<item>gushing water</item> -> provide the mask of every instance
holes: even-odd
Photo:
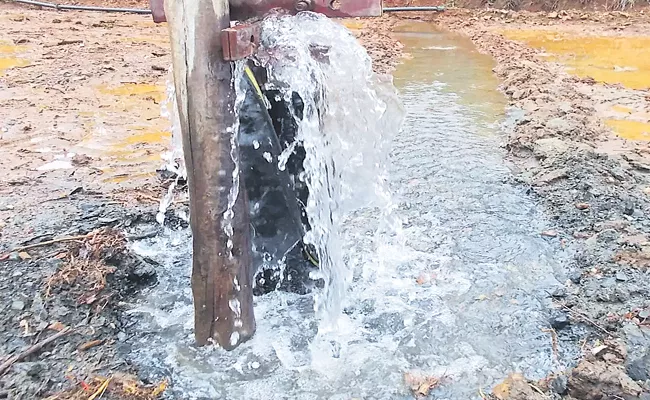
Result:
[[[168,231],[165,237],[148,239],[134,244],[135,250],[165,265],[159,269],[159,283],[131,313],[137,314],[140,335],[130,341],[132,361],[153,378],[172,376],[172,398],[195,399],[403,399],[411,397],[403,382],[405,372],[447,377],[435,398],[460,399],[476,398],[478,387],[488,388],[514,370],[539,378],[565,361],[555,358],[550,339],[544,331],[549,303],[546,293],[559,283],[554,278],[558,254],[539,235],[546,221],[524,192],[507,184],[508,170],[503,165],[498,144],[499,125],[483,118],[485,96],[470,100],[463,93],[469,87],[483,92],[483,82],[474,81],[486,65],[465,43],[441,34],[404,35],[403,41],[413,57],[395,73],[407,111],[404,128],[396,135],[403,113],[390,82],[383,82],[371,72],[369,56],[343,27],[314,14],[274,17],[264,21],[260,62],[270,70],[270,84],[286,97],[296,90],[305,103],[296,143],[307,149],[304,179],[310,190],[308,213],[312,228],[307,239],[317,248],[327,286],[317,297],[276,291],[255,299],[256,335],[232,352],[193,347],[189,231]],[[443,46],[453,65],[431,62]],[[393,200],[388,187],[399,193],[399,201]],[[287,152],[273,162],[286,163]],[[390,164],[384,161],[390,151]]]
[[[296,16],[271,16],[263,22],[260,59],[269,72],[270,88],[279,90],[290,105],[293,93],[298,93],[304,104],[301,119],[296,118],[299,130],[296,139],[306,151],[304,180],[309,188],[309,197],[306,209],[311,227],[304,240],[316,248],[319,259],[319,267],[325,282],[324,292],[316,302],[319,313],[326,324],[334,324],[342,310],[342,301],[353,274],[346,262],[340,235],[351,212],[362,208],[375,207],[382,212],[390,211],[391,204],[386,181],[386,162],[388,147],[399,128],[402,118],[402,111],[391,84],[381,82],[373,72],[369,56],[347,29],[318,14],[303,13]],[[279,167],[283,170],[283,156],[295,147],[294,142],[282,154]]]

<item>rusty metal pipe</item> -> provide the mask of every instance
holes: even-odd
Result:
[[[92,6],[65,5],[29,0],[9,0],[18,3],[55,9],[60,10],[68,10],[91,11],[109,12],[122,13],[131,13],[147,15],[152,13],[151,10],[143,9],[121,8],[98,7]]]

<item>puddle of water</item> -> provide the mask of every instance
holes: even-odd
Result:
[[[27,48],[23,46],[14,45],[11,41],[0,41],[0,75],[2,75],[3,71],[12,68],[29,66],[27,65],[31,64],[29,60],[15,56],[15,54],[19,54],[24,52]]]
[[[612,110],[616,112],[626,114],[630,114],[634,112],[635,110],[632,108],[625,106],[619,105],[615,105],[611,107]]]
[[[0,75],[3,70],[19,67],[24,67],[30,65],[30,61],[25,59],[13,57],[0,57]]]
[[[104,85],[97,87],[98,92],[102,94],[115,96],[119,97],[119,101],[125,101],[128,99],[140,100],[150,98],[154,100],[158,104],[164,100],[166,96],[165,92],[166,88],[165,86],[159,85],[140,83],[127,83],[117,86]]]
[[[650,37],[596,37],[586,36],[582,37],[559,32],[536,30],[506,30],[501,32],[507,39],[521,41],[534,48],[541,49],[548,53],[548,59],[565,65],[569,72],[581,77],[592,77],[597,81],[613,84],[619,84],[632,89],[643,89],[650,88]]]
[[[499,143],[506,99],[497,91],[497,80],[491,75],[492,60],[479,54],[466,39],[422,25],[411,25],[398,34],[411,56],[394,73],[407,114],[403,129],[393,142],[388,182],[398,197],[396,215],[405,223],[395,234],[382,234],[377,210],[359,211],[346,221],[340,248],[354,276],[337,332],[331,332],[329,343],[317,340],[318,320],[314,318],[314,297],[276,292],[254,299],[258,328],[255,336],[232,352],[192,347],[192,302],[189,281],[191,245],[188,230],[168,232],[165,237],[148,239],[134,244],[135,250],[161,263],[158,287],[151,289],[145,301],[134,310],[143,335],[133,343],[132,361],[155,377],[172,374],[174,397],[186,399],[225,398],[304,399],[412,399],[403,381],[405,372],[420,371],[427,375],[449,377],[434,394],[438,399],[476,399],[479,386],[486,389],[514,371],[539,379],[555,368],[562,369],[573,349],[560,348],[560,360],[555,360],[551,338],[541,330],[548,326],[549,293],[559,284],[554,275],[562,272],[563,259],[556,246],[538,235],[550,224],[523,189],[506,184],[511,172],[505,167]]]
[[[340,20],[336,20],[343,25],[348,29],[352,31],[356,31],[362,29],[364,25],[364,21],[355,19],[338,19]]]
[[[650,123],[630,120],[625,120],[609,119],[604,121],[608,127],[612,128],[617,135],[625,139],[639,141],[650,141]]]
[[[78,116],[87,131],[83,138],[76,146],[77,151],[105,160],[105,164],[101,169],[105,176],[104,182],[120,183],[130,179],[154,176],[152,172],[161,166],[162,160],[159,152],[151,149],[157,146],[162,150],[167,147],[171,139],[168,121],[160,116],[160,103],[164,100],[166,87],[160,85],[140,83],[126,83],[116,86],[102,85],[95,88],[103,111],[79,111]],[[140,125],[124,126],[121,122],[123,113],[137,113],[141,120],[149,122]]]
[[[124,145],[143,144],[153,144],[151,143],[167,144],[171,141],[171,132],[163,130],[152,130],[148,127],[133,127],[129,128],[135,132],[133,134],[122,139],[120,143],[116,146]]]

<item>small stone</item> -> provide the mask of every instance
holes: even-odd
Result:
[[[11,307],[12,309],[17,311],[21,311],[25,308],[25,304],[23,301],[19,300],[14,300],[12,303]]]
[[[551,296],[555,298],[562,298],[567,296],[567,293],[566,288],[562,287],[557,287],[551,294]]]
[[[615,284],[615,279],[613,278],[605,278],[600,282],[600,286],[603,288],[610,288],[614,286]]]
[[[624,203],[624,208],[623,210],[624,214],[629,215],[635,214],[634,213],[635,209],[635,205],[633,201],[629,200]]]
[[[26,370],[27,374],[31,377],[37,377],[41,376],[45,368],[44,364],[41,362],[35,362]]]
[[[548,230],[541,232],[541,235],[545,237],[555,237],[558,235],[557,231],[553,230]]]
[[[646,353],[643,357],[633,360],[626,365],[626,371],[629,376],[633,379],[637,381],[645,381],[650,379],[650,353]]]
[[[648,309],[641,310],[638,314],[638,317],[642,319],[646,319],[650,318],[650,308],[646,308]]]
[[[17,252],[11,252],[8,258],[11,261],[19,261],[20,259],[19,253]]]
[[[590,205],[587,203],[577,203],[576,202],[575,207],[580,210],[585,210],[590,208]]]
[[[117,335],[117,337],[118,341],[123,342],[127,339],[127,337],[126,333],[122,332],[119,332]]]
[[[605,345],[601,345],[591,349],[591,351],[594,356],[598,356],[604,353],[608,348],[609,347]]]
[[[574,284],[578,284],[581,282],[582,276],[582,272],[580,271],[574,271],[570,273],[568,277]]]
[[[569,320],[565,313],[559,313],[558,314],[552,317],[550,322],[553,329],[557,330],[561,330],[565,328],[569,325]]]
[[[565,375],[561,375],[556,377],[551,381],[550,386],[550,387],[553,392],[561,395],[566,393],[567,391],[568,378]]]
[[[624,272],[620,271],[616,273],[615,277],[617,281],[624,282],[628,280],[628,278],[626,274]]]

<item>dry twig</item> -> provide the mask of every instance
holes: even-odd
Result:
[[[29,347],[22,352],[10,358],[1,365],[0,366],[0,375],[3,375],[11,366],[17,362],[38,351],[46,345],[71,332],[73,330],[69,327],[67,327],[59,332]]]
[[[618,335],[614,333],[607,330],[603,327],[580,312],[572,309],[563,304],[561,306],[571,314],[578,317],[580,319],[584,321],[589,323],[604,333],[608,335],[610,335],[614,337],[618,337]]]
[[[91,236],[93,232],[83,235],[64,237],[59,238],[34,244],[15,248],[10,252],[19,252],[24,251],[38,247],[45,246],[57,243],[72,241],[85,239]],[[10,253],[6,253],[0,257],[1,260],[5,257],[8,257]]]
[[[542,332],[549,333],[551,334],[552,344],[552,348],[554,356],[556,361],[559,361],[559,350],[557,332],[552,328],[545,328],[547,329],[542,329]]]

